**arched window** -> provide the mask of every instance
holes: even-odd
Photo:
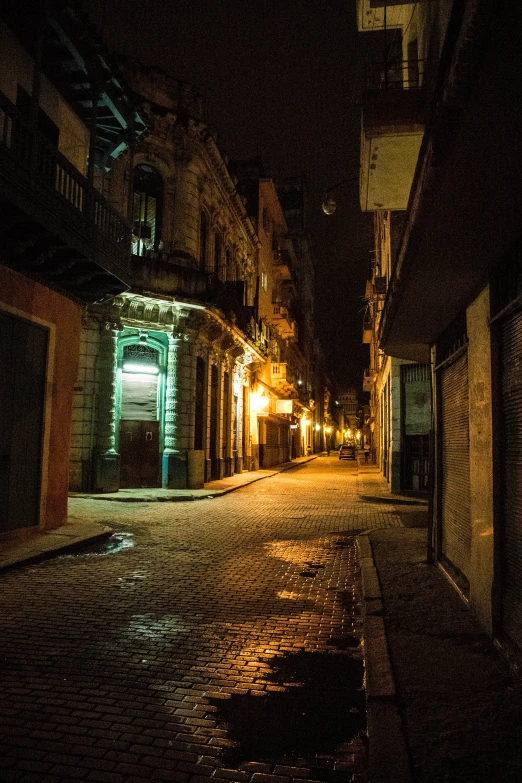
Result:
[[[214,237],[214,254],[212,272],[219,272],[221,266],[222,246],[222,241],[220,233],[216,230]]]
[[[159,173],[149,165],[141,164],[134,169],[133,176],[133,200],[132,251],[134,255],[143,256],[149,251],[157,250],[161,235],[161,219],[163,195],[163,182]]]
[[[199,263],[200,269],[204,271],[207,269],[208,248],[208,219],[205,212],[201,212],[200,217],[199,249]]]
[[[222,247],[219,263],[217,270],[218,275],[218,279],[223,282],[225,282],[227,278],[226,274],[229,255],[230,252],[227,248],[224,252]]]
[[[227,250],[226,267],[226,281],[236,281],[235,254],[231,250]]]

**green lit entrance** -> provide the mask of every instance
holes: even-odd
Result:
[[[120,484],[121,488],[144,487],[161,487],[161,462],[160,457],[162,449],[160,421],[160,396],[162,391],[161,360],[160,351],[147,341],[133,342],[126,340],[121,353],[121,385],[119,438],[120,468]]]

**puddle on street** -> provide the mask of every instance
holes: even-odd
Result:
[[[109,537],[97,542],[88,543],[80,548],[71,553],[65,554],[60,557],[73,558],[89,556],[99,556],[115,554],[125,549],[133,548],[135,545],[134,534],[130,532],[125,532],[121,531],[113,534]]]
[[[265,678],[273,684],[286,687],[284,691],[269,691],[264,697],[247,694],[234,694],[228,699],[210,699],[211,703],[217,708],[217,717],[224,722],[230,740],[236,742],[236,747],[225,749],[227,761],[232,764],[247,761],[271,761],[319,757],[323,754],[333,754],[338,747],[354,739],[365,729],[365,701],[363,689],[363,664],[360,658],[343,653],[323,652],[309,652],[302,650],[297,653],[291,653],[273,658],[268,663],[272,671]]]

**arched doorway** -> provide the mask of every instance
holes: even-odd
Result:
[[[160,351],[149,344],[131,343],[123,346],[122,356],[119,443],[120,461],[120,484],[121,488],[142,487],[160,487]]]

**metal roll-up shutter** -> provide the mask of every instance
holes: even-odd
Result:
[[[522,648],[522,312],[519,312],[501,327],[501,385],[502,407],[501,417],[502,431],[501,452],[502,456],[503,490],[504,540],[503,553],[503,590],[502,603],[503,629],[517,647]]]
[[[470,478],[469,451],[469,411],[467,354],[463,353],[458,359],[441,370],[442,438],[442,554],[468,580],[471,552]]]

